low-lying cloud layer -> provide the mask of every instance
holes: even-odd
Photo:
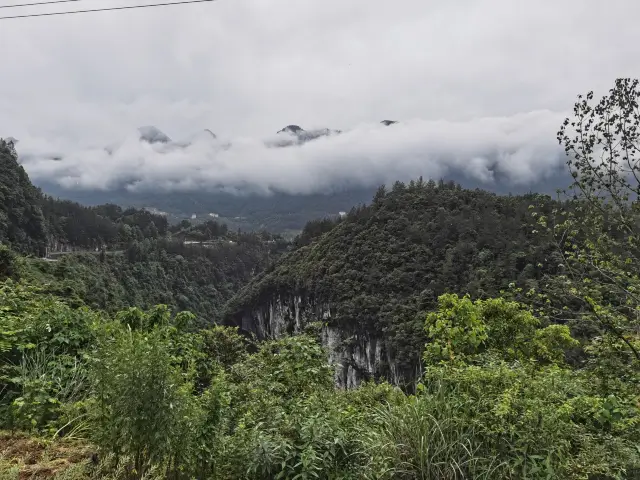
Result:
[[[505,117],[489,117],[460,122],[420,120],[403,121],[387,127],[379,123],[363,124],[349,130],[324,136],[298,145],[281,146],[284,132],[268,138],[218,138],[205,130],[184,142],[144,142],[137,131],[118,142],[105,142],[109,147],[98,146],[79,149],[68,146],[48,146],[45,142],[21,141],[18,145],[24,167],[36,183],[49,182],[71,189],[94,189],[107,190],[125,187],[131,190],[174,190],[219,189],[233,191],[269,192],[274,190],[293,194],[323,192],[342,185],[370,186],[418,177],[439,178],[454,174],[461,175],[490,187],[497,179],[511,185],[528,185],[559,174],[565,158],[555,139],[555,133],[565,115],[549,111],[539,111]]]

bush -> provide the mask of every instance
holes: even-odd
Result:
[[[172,326],[154,325],[147,330],[133,329],[128,325],[111,323],[104,328],[91,362],[91,376],[93,384],[93,392],[97,402],[94,421],[96,443],[104,449],[118,455],[129,455],[133,458],[135,472],[140,478],[154,464],[169,462],[179,454],[191,412],[198,409],[191,393],[192,387],[181,368],[179,359],[174,356],[174,345],[172,341]]]
[[[427,368],[423,388],[424,400],[440,409],[444,406],[464,425],[472,429],[476,455],[484,459],[493,459],[503,473],[496,478],[584,478],[597,473],[619,478],[626,468],[640,466],[640,455],[635,446],[637,436],[623,433],[629,423],[634,424],[637,435],[637,410],[616,410],[620,415],[609,419],[612,423],[609,429],[593,422],[598,412],[612,411],[617,407],[593,392],[593,385],[588,375],[557,366],[539,368],[530,365],[510,364],[500,360],[480,366],[435,366]]]
[[[10,249],[7,246],[0,244],[0,281],[10,278],[16,280],[19,276],[21,265],[20,258]]]
[[[482,457],[480,436],[476,434],[473,423],[468,423],[466,418],[459,416],[459,412],[450,404],[444,396],[420,396],[409,398],[397,405],[378,408],[370,422],[377,426],[368,433],[369,454],[375,459],[377,474],[372,478],[423,479],[441,480],[464,478],[485,479],[499,478],[505,467],[491,458]]]

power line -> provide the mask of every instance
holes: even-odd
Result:
[[[217,0],[185,0],[175,2],[141,5],[114,7],[108,7],[96,9],[55,12],[30,14],[0,17],[0,20],[48,16],[76,14],[81,13],[100,12],[144,8],[168,6],[176,5],[212,2]],[[68,0],[73,1],[75,0]]]
[[[0,9],[3,8],[11,8],[26,7],[44,5],[52,4],[67,3],[80,1],[82,0],[49,0],[49,1],[30,3],[20,4],[4,5],[0,5]]]
[[[3,8],[11,8],[26,7],[44,5],[52,4],[67,3],[80,1],[82,0],[50,0],[48,1],[31,3],[19,4],[4,5],[0,5],[0,9]]]

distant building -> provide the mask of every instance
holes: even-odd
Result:
[[[339,214],[340,217],[342,218],[346,217],[347,213],[343,211],[340,211]]]
[[[219,214],[215,213],[209,213],[209,217],[210,216],[214,218],[218,218],[219,216]]]
[[[191,215],[191,219],[193,220],[197,218],[197,216],[195,213]]]

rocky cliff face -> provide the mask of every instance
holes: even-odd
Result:
[[[394,384],[403,383],[403,375],[395,368],[395,364],[383,339],[368,332],[342,326],[336,326],[335,314],[330,303],[317,300],[311,296],[301,294],[293,295],[275,294],[261,305],[244,311],[237,316],[237,325],[245,331],[254,333],[259,339],[277,338],[287,334],[299,333],[310,323],[321,321],[323,325],[321,332],[322,343],[328,352],[330,363],[336,366],[335,381],[338,388],[356,388],[363,380],[384,378]]]

